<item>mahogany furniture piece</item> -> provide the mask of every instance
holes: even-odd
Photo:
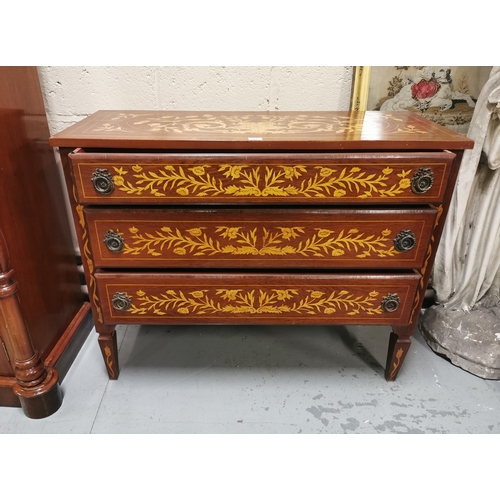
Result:
[[[110,379],[117,379],[119,371],[115,331],[116,324],[383,324],[392,326],[386,368],[386,380],[394,380],[402,366],[419,313],[464,149],[473,147],[469,139],[408,112],[269,112],[240,112],[100,111],[51,138],[52,146],[59,146],[74,214],[100,347]]]
[[[65,200],[64,183],[52,148],[49,144],[49,130],[36,67],[0,67],[0,225],[0,272],[0,406],[22,406],[26,415],[33,418],[46,417],[58,409],[62,401],[59,385],[92,327],[90,305],[83,297]]]

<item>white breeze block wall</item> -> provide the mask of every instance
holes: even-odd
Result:
[[[241,66],[225,67],[194,66],[180,67],[66,67],[38,67],[51,134],[56,133],[101,109],[153,110],[254,111],[267,111],[280,110],[289,111],[348,110],[351,90],[352,66],[302,67]]]

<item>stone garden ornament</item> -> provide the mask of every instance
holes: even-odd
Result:
[[[425,339],[433,350],[446,356],[454,364],[480,377],[500,380],[500,167],[500,67],[493,67],[489,78],[478,97],[468,134],[475,142],[474,149],[465,151],[454,194],[433,269],[432,286],[436,293],[436,305],[428,309],[420,319],[420,329]]]

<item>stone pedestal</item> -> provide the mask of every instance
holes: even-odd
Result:
[[[486,379],[500,379],[500,308],[498,304],[492,306],[477,304],[474,309],[469,312],[447,308],[441,305],[433,306],[422,315],[419,322],[419,329],[430,347],[437,353],[445,356],[455,365],[473,374]]]

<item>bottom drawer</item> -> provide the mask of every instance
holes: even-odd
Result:
[[[380,274],[315,274],[297,273],[280,275],[268,273],[95,273],[105,322],[111,324],[244,324],[335,324],[404,324],[408,322],[420,276],[416,273],[384,275]]]

